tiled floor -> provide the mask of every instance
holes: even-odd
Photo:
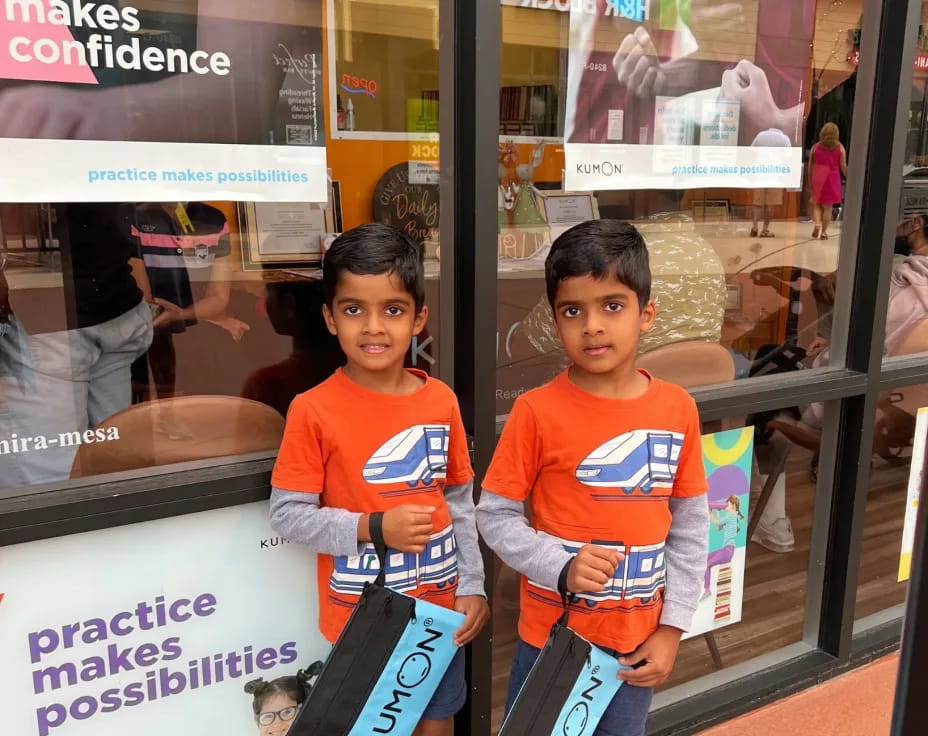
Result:
[[[818,736],[885,736],[889,733],[898,663],[898,655],[893,655],[804,692],[702,733],[700,736],[779,736],[785,734],[814,734]]]

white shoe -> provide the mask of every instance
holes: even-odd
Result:
[[[758,524],[752,537],[752,541],[773,552],[782,553],[792,552],[795,547],[795,540],[790,521],[787,517],[781,517],[770,523],[766,523],[762,518]]]

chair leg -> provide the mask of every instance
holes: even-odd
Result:
[[[720,670],[724,667],[720,652],[715,639],[714,632],[708,632],[703,635],[716,669]]]
[[[773,437],[773,450],[766,480],[757,502],[750,512],[747,534],[747,539],[750,541],[775,487],[777,479],[784,472],[791,445],[789,441],[781,435],[775,433]]]

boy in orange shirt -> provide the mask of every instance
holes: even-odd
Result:
[[[626,223],[601,219],[576,225],[556,239],[546,260],[546,285],[558,332],[572,366],[550,383],[520,396],[514,405],[483,484],[476,520],[485,540],[507,565],[522,573],[518,647],[510,678],[507,713],[562,610],[562,591],[572,594],[570,627],[633,668],[619,675],[625,681],[600,722],[594,736],[643,736],[653,688],[666,680],[673,667],[682,633],[689,628],[700,597],[707,556],[708,524],[707,486],[701,452],[700,425],[694,401],[683,389],[652,377],[635,367],[638,338],[655,320],[647,250],[638,230]],[[525,518],[525,503],[531,510],[531,523]]]
[[[404,358],[413,337],[422,331],[427,318],[421,248],[405,234],[388,225],[368,224],[345,233],[335,240],[323,260],[324,314],[329,331],[337,337],[348,363],[324,382],[295,398],[289,409],[284,436],[272,478],[271,524],[279,534],[318,553],[319,626],[323,635],[333,644],[343,629],[366,582],[375,580],[380,565],[360,564],[375,555],[370,533],[370,516],[380,513],[387,548],[387,587],[465,613],[465,622],[454,638],[459,647],[473,640],[488,618],[482,560],[477,540],[472,489],[473,474],[457,399],[448,386],[418,370],[404,369]],[[458,652],[416,729],[417,736],[442,736],[453,733],[453,717],[466,700],[463,650]]]

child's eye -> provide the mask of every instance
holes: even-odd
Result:
[[[580,313],[580,309],[577,307],[570,306],[563,309],[562,313],[564,317],[571,318],[578,316]]]
[[[614,302],[610,302],[605,305],[605,310],[609,312],[617,312],[621,311],[622,307],[621,303]]]
[[[353,316],[358,316],[361,312],[361,308],[356,305],[352,305],[345,307],[344,312],[346,315]]]
[[[395,317],[403,314],[403,308],[396,306],[389,306],[386,310],[387,315]]]

